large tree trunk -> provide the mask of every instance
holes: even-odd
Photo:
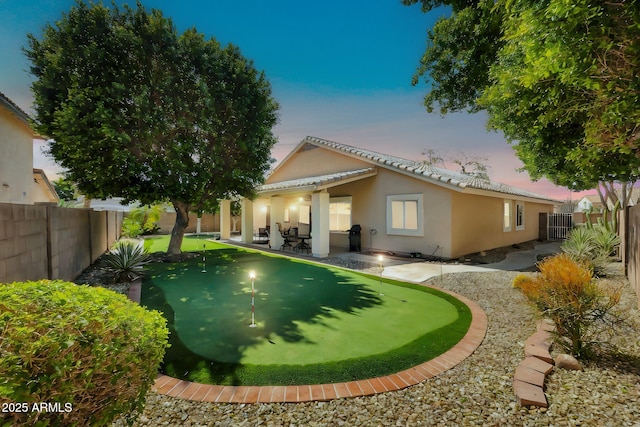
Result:
[[[181,254],[181,245],[183,240],[184,234],[189,222],[189,205],[179,201],[172,201],[172,203],[176,212],[176,221],[172,230],[167,254]]]

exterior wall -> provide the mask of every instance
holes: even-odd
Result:
[[[372,167],[369,163],[319,147],[305,145],[314,149],[304,149],[293,154],[287,161],[283,167],[278,169],[267,179],[266,183],[270,183],[321,175],[344,171]]]
[[[452,237],[452,253],[451,257],[455,258],[468,254],[538,239],[539,212],[553,212],[553,205],[524,201],[524,230],[517,230],[515,223],[515,205],[516,199],[512,199],[507,195],[503,198],[453,192],[453,201],[451,215],[453,224]],[[504,201],[510,201],[512,206],[511,231],[504,231],[503,223],[504,213]]]
[[[0,158],[0,203],[32,204],[34,200],[33,164],[33,132],[26,123],[4,108],[0,107],[0,150],[2,154]]]
[[[47,206],[33,206],[18,204],[0,204],[0,283],[48,278],[47,239]]]
[[[85,209],[74,209],[40,205],[0,204],[0,283],[29,280],[50,279],[72,280],[109,248],[119,236],[123,213],[105,211],[97,212]]]
[[[220,232],[220,218],[219,214],[202,214],[201,231],[203,233]],[[160,218],[159,225],[160,228],[159,233],[164,234],[170,234],[175,224],[176,216],[175,212],[163,212]],[[196,233],[197,217],[195,213],[189,213],[189,223],[185,233]],[[238,221],[237,228],[240,229],[240,221]]]
[[[32,199],[34,203],[50,203],[57,204],[60,200],[58,196],[55,192],[55,189],[51,188],[48,179],[43,171],[39,169],[33,169],[33,181],[31,185],[31,189]]]
[[[638,308],[640,308],[640,205],[628,208],[625,224],[625,228],[623,244],[625,247],[625,255],[627,275],[630,285],[635,291],[638,298]]]
[[[51,239],[50,245],[51,267],[51,276],[65,280],[72,280],[80,274],[91,262],[91,248],[89,210],[73,209],[65,210],[53,208],[49,208],[48,212],[49,216]]]
[[[329,190],[331,197],[352,196],[352,224],[360,224],[362,228],[362,250],[381,250],[402,253],[420,252],[424,254],[449,257],[451,249],[451,191],[413,178],[379,168],[376,176],[335,187]],[[412,236],[387,235],[387,195],[414,194],[423,194],[424,233],[422,237]],[[347,233],[333,233],[332,246],[348,246],[349,241]],[[375,235],[369,232],[375,229]]]

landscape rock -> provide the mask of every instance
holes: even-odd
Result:
[[[583,367],[581,363],[574,357],[568,354],[559,354],[554,358],[556,368],[561,369],[574,370],[583,371]]]

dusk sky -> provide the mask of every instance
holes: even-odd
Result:
[[[280,105],[280,122],[274,130],[279,140],[271,155],[280,161],[307,135],[416,160],[424,159],[423,152],[431,148],[445,157],[456,157],[463,151],[468,157],[477,156],[488,158],[490,178],[562,200],[569,198],[569,191],[543,180],[532,184],[527,174],[515,172],[522,165],[502,134],[485,130],[486,115],[452,114],[443,118],[437,114],[428,114],[421,102],[428,88],[425,82],[413,88],[411,81],[426,43],[426,32],[437,18],[448,13],[445,8],[423,15],[417,5],[406,7],[397,0],[373,2],[364,0],[307,2],[289,0],[205,1],[141,0],[146,9],[156,8],[172,19],[179,32],[192,27],[224,44],[233,43],[265,73],[273,88],[273,93]],[[29,64],[21,49],[26,43],[26,34],[30,32],[39,37],[45,24],[54,22],[74,4],[74,0],[31,0],[23,2],[0,0],[0,14],[3,24],[0,28],[0,91],[30,114],[33,99],[30,90],[32,78],[28,71]],[[35,151],[35,167],[43,167],[51,177],[55,168],[45,164],[38,146]]]

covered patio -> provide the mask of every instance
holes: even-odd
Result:
[[[345,252],[349,246],[349,228],[351,228],[351,196],[334,191],[336,187],[355,181],[375,176],[377,172],[374,167],[266,184],[258,187],[258,198],[254,200],[241,199],[241,233],[239,241],[245,244],[253,244],[255,240],[265,239],[260,230],[268,230],[270,245],[272,249],[295,247],[317,258],[326,258],[334,250]],[[221,239],[231,239],[231,209],[229,200],[222,200],[221,205]],[[297,237],[294,242],[287,242],[287,234]],[[344,201],[340,204],[340,196],[344,197]]]

